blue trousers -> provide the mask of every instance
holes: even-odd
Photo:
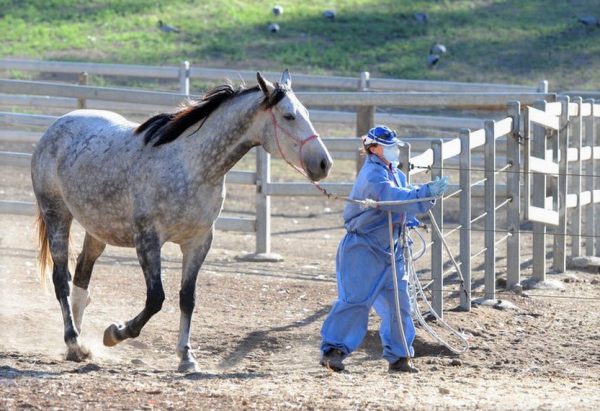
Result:
[[[411,316],[411,305],[408,290],[408,282],[404,274],[404,265],[402,260],[398,258],[397,265],[402,323],[409,352],[405,350],[399,328],[395,307],[393,281],[390,263],[383,271],[375,270],[363,261],[360,267],[345,272],[338,267],[337,273],[338,289],[338,297],[333,306],[321,329],[321,335],[322,339],[321,350],[323,354],[334,348],[341,350],[345,357],[357,349],[365,337],[368,327],[368,317],[372,306],[381,318],[380,335],[383,347],[383,357],[391,363],[402,357],[414,357],[414,350],[412,346],[415,336],[415,329]],[[338,265],[343,266],[347,264],[340,264],[340,256],[338,251]]]

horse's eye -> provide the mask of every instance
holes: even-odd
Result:
[[[287,113],[283,115],[284,119],[291,121],[291,120],[295,120],[295,116],[294,115],[290,113]]]

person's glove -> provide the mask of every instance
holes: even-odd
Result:
[[[444,194],[448,187],[448,178],[449,177],[445,176],[440,179],[438,175],[435,180],[428,183],[429,188],[431,196],[435,197],[439,197]]]

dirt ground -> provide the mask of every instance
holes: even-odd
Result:
[[[170,243],[163,248],[163,274],[167,298],[161,312],[150,321],[139,337],[108,349],[102,345],[102,332],[111,322],[129,320],[141,310],[145,297],[142,273],[133,250],[109,246],[96,265],[91,284],[92,301],[86,311],[82,339],[95,355],[89,362],[65,362],[61,313],[50,284],[44,292],[38,281],[33,217],[0,215],[0,409],[420,409],[545,409],[596,410],[600,408],[600,274],[588,272],[572,272],[551,276],[565,284],[565,291],[538,290],[519,295],[499,288],[498,297],[516,304],[517,310],[501,310],[481,305],[468,312],[457,311],[456,284],[447,284],[445,320],[469,337],[470,350],[458,358],[418,329],[415,364],[421,372],[413,375],[388,374],[378,335],[378,318],[373,313],[366,339],[360,349],[347,359],[345,373],[333,373],[319,366],[319,329],[336,295],[335,256],[337,245],[344,232],[341,223],[342,204],[315,197],[273,198],[272,250],[285,258],[281,263],[248,263],[235,259],[254,250],[254,235],[219,231],[199,277],[197,306],[193,320],[192,343],[202,372],[184,375],[176,372],[178,362],[175,353],[179,319],[178,300],[181,260],[179,249]],[[5,167],[0,178],[0,199],[32,200],[27,170]],[[224,214],[248,216],[252,211],[253,187],[231,186]],[[474,298],[482,293],[481,259],[474,263]],[[523,276],[530,275],[531,249],[523,235]],[[72,231],[73,245],[79,250],[84,231],[75,224]],[[427,278],[427,255],[417,266]],[[506,259],[500,253],[497,265],[499,277]],[[473,246],[481,244],[481,233],[473,232]],[[445,208],[452,220],[452,207]]]
[[[143,307],[144,289],[142,275],[133,250],[109,247],[98,261],[91,284],[92,300],[84,318],[83,341],[93,350],[94,359],[80,364],[63,360],[62,321],[59,306],[50,290],[45,293],[39,285],[35,257],[33,217],[0,216],[2,230],[0,272],[0,409],[452,409],[597,409],[600,405],[600,286],[598,273],[573,273],[552,276],[565,281],[566,291],[530,291],[527,297],[500,290],[499,297],[514,303],[519,310],[502,310],[480,306],[467,313],[455,310],[457,301],[450,292],[445,302],[445,319],[468,336],[471,350],[457,358],[418,329],[415,364],[422,371],[415,375],[388,374],[377,332],[378,320],[374,313],[364,345],[347,360],[347,371],[337,374],[319,366],[319,329],[336,293],[334,258],[338,241],[344,233],[340,226],[341,205],[313,198],[273,200],[273,250],[285,257],[282,263],[250,263],[237,261],[235,257],[254,250],[253,235],[219,231],[199,278],[198,301],[193,322],[192,341],[202,372],[184,375],[177,373],[176,343],[179,317],[177,296],[181,264],[179,249],[167,243],[163,253],[164,279],[167,297],[163,310],[152,319],[139,337],[109,349],[101,345],[102,333],[112,321],[130,319]],[[243,213],[244,198],[251,194],[250,188],[230,191],[229,214]],[[78,226],[73,227],[73,242],[78,248],[84,234]],[[555,299],[541,296],[555,293]]]

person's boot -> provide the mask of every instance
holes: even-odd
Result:
[[[343,360],[344,356],[341,350],[335,349],[331,349],[321,357],[320,364],[321,365],[336,372],[339,372],[344,370]]]
[[[413,366],[412,365],[409,359],[410,358],[399,358],[396,362],[392,363],[389,364],[389,366],[388,370],[391,372],[399,372],[418,373],[419,371],[418,369]]]

